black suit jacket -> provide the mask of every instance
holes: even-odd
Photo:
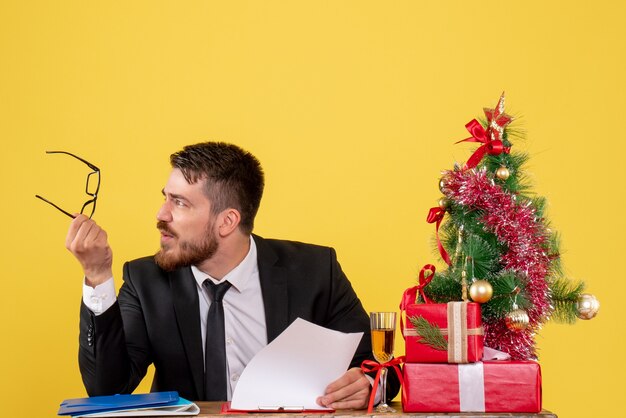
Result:
[[[156,366],[152,391],[176,390],[184,399],[203,400],[203,354],[198,295],[194,278],[189,267],[167,272],[159,268],[151,256],[129,262],[124,265],[124,282],[119,292],[118,301],[103,314],[96,316],[81,303],[79,357],[79,364],[84,384],[90,396],[132,392],[140,382],[152,362]],[[254,235],[257,248],[259,273],[265,310],[268,341],[272,341],[298,317],[328,328],[344,332],[365,332],[353,360],[350,367],[358,367],[363,360],[372,359],[368,317],[337,261],[335,251],[330,248],[294,242],[264,239]],[[399,384],[393,373],[389,373],[389,400],[398,392]]]

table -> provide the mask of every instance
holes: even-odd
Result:
[[[401,402],[392,402],[391,406],[396,409],[397,413],[376,413],[368,414],[366,410],[339,410],[332,413],[273,413],[271,412],[259,413],[229,414],[224,417],[248,417],[279,418],[296,417],[319,418],[370,418],[374,417],[383,418],[427,418],[431,417],[468,418],[501,418],[505,417],[526,418],[557,418],[557,415],[549,411],[544,410],[538,414],[528,413],[519,413],[515,414],[511,413],[402,413]],[[201,409],[199,417],[214,417],[219,415],[222,402],[195,402]]]

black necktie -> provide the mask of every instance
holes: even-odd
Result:
[[[205,400],[210,401],[227,401],[226,374],[225,332],[224,323],[224,312],[222,300],[225,294],[232,284],[226,281],[217,285],[207,278],[203,283],[212,298],[212,302],[208,313],[207,320],[205,354]]]

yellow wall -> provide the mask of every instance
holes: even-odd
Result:
[[[267,173],[267,187],[256,230],[261,235],[333,245],[367,310],[396,309],[402,290],[412,285],[420,266],[439,260],[432,246],[433,227],[425,222],[426,213],[438,198],[439,172],[468,157],[471,146],[452,144],[467,135],[463,125],[497,100],[506,89],[508,110],[519,117],[528,139],[514,147],[532,154],[528,169],[537,193],[550,199],[548,216],[563,238],[564,264],[569,276],[584,280],[603,305],[597,319],[572,326],[548,324],[538,337],[544,380],[544,406],[563,417],[626,416],[622,399],[625,389],[624,265],[624,152],[626,6],[621,1],[536,1],[514,2],[484,1],[305,1],[35,1],[3,0],[0,4],[0,147],[2,293],[0,297],[0,393],[3,416],[53,416],[62,398],[84,396],[77,365],[77,341],[81,270],[63,245],[69,220],[33,197],[38,192],[74,211],[81,207],[84,168],[64,156],[45,156],[44,149],[72,150],[102,167],[102,187],[96,219],[109,231],[118,277],[123,261],[156,251],[155,216],[168,170],[168,155],[185,144],[216,139],[235,142],[259,156]]]

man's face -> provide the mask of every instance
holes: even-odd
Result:
[[[157,215],[157,227],[161,233],[160,250],[155,256],[155,260],[160,267],[167,271],[190,265],[196,265],[211,258],[216,252],[219,246],[216,232],[214,231],[215,217],[211,213],[211,203],[203,191],[205,180],[201,179],[194,184],[187,183],[180,169],[173,169],[163,192],[165,200]]]

